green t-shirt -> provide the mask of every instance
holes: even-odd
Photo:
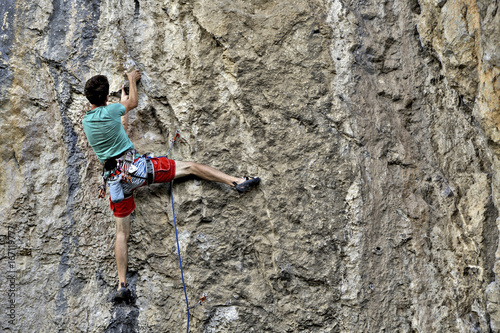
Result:
[[[134,146],[128,137],[121,123],[121,118],[125,113],[125,107],[121,104],[117,103],[99,107],[87,112],[82,121],[84,130],[90,145],[96,154],[102,164],[108,159],[126,151],[130,149],[134,149]]]

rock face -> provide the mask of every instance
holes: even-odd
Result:
[[[110,302],[117,278],[113,252],[115,225],[107,200],[96,199],[101,168],[84,135],[80,120],[89,106],[83,95],[83,83],[94,74],[107,74],[114,92],[123,85],[123,71],[134,67],[142,71],[139,108],[131,112],[130,136],[139,152],[166,153],[175,129],[183,136],[169,156],[179,160],[195,160],[234,175],[259,175],[263,180],[259,188],[240,196],[227,186],[193,179],[178,180],[173,189],[188,298],[193,305],[206,292],[208,301],[191,310],[190,330],[201,332],[500,332],[499,239],[500,171],[500,14],[497,0],[391,0],[370,2],[345,0],[280,0],[50,1],[4,0],[0,9],[0,156],[3,168],[0,178],[0,267],[1,331],[19,332],[184,332],[187,320],[167,184],[136,190],[137,210],[132,214],[128,277],[136,298],[130,305]]]

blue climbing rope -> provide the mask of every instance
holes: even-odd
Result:
[[[189,317],[190,317],[188,300],[185,283],[184,280],[182,264],[179,242],[178,233],[176,223],[175,212],[174,208],[173,187],[173,180],[170,185],[171,202],[174,224],[177,246],[178,256],[181,274],[182,281],[185,297],[187,312],[187,331],[185,332],[189,333]]]

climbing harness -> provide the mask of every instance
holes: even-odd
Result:
[[[107,160],[104,165],[102,175],[102,183],[99,189],[98,198],[104,198],[106,193],[106,185],[109,181],[111,200],[115,203],[120,202],[124,197],[123,190],[121,186],[121,181],[132,183],[132,175],[137,169],[133,164],[136,150],[132,149],[121,154],[117,157],[114,157]]]
[[[146,163],[147,179],[147,185],[149,185],[153,183],[154,181],[154,166],[149,156],[148,158],[146,153]]]
[[[104,165],[102,175],[102,182],[98,189],[98,198],[104,198],[106,194],[106,186],[109,182],[111,200],[115,203],[119,202],[125,198],[121,187],[121,182],[132,183],[134,178],[146,179],[148,186],[154,182],[154,168],[149,153],[142,155],[146,160],[146,167],[147,173],[146,177],[141,177],[133,174],[137,171],[137,167],[133,164],[136,151],[133,149],[125,152],[115,157],[108,159]],[[174,137],[171,141],[170,147],[165,156],[167,157],[176,141],[180,138],[180,133],[178,130],[174,133]]]

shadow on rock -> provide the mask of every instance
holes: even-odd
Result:
[[[105,331],[107,333],[116,333],[114,332],[127,333],[138,332],[138,324],[137,320],[139,315],[139,309],[135,302],[137,298],[135,289],[137,278],[137,272],[129,272],[127,275],[127,280],[131,294],[130,300],[124,301],[115,301],[116,289],[113,289],[107,297],[108,301],[113,303],[112,312],[112,316],[108,326]]]

